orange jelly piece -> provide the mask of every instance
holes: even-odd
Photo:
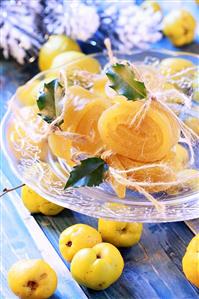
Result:
[[[69,94],[65,109],[64,122],[62,126],[63,130],[79,134],[85,137],[85,140],[77,140],[73,141],[73,146],[79,150],[83,152],[94,154],[97,150],[104,146],[98,131],[98,120],[104,110],[108,108],[110,104],[107,100],[102,97],[98,97],[89,91],[79,86],[74,86],[69,89],[68,94]]]
[[[98,123],[98,127],[102,141],[107,147],[115,153],[119,154],[133,160],[141,162],[152,162],[160,160],[165,157],[172,147],[178,142],[180,135],[180,130],[177,122],[174,117],[168,114],[168,112],[157,103],[152,103],[144,115],[143,113],[139,113],[141,108],[143,108],[144,102],[142,101],[122,101],[105,110],[101,116]]]

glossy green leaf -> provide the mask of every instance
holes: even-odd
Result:
[[[108,68],[106,72],[106,74],[112,84],[110,87],[114,89],[118,94],[125,96],[128,100],[132,100],[133,101],[146,98],[147,94],[147,91],[145,86],[143,82],[136,80],[135,75],[135,74],[132,67],[128,64],[116,63]]]
[[[65,189],[69,187],[73,187],[92,186],[97,186],[101,183],[103,182],[104,174],[106,171],[108,167],[104,160],[100,158],[95,157],[91,157],[84,160],[82,160],[80,164],[74,167],[70,174],[69,178],[65,186]]]

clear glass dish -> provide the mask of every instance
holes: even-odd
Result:
[[[2,140],[2,147],[5,154],[15,175],[23,182],[27,184],[38,193],[50,201],[69,209],[88,215],[95,217],[101,217],[120,221],[135,222],[133,221],[144,222],[161,222],[178,221],[199,218],[199,193],[187,190],[175,195],[169,195],[163,192],[156,194],[156,198],[161,202],[164,207],[162,210],[157,210],[155,206],[144,197],[133,191],[128,191],[125,199],[119,199],[112,190],[109,185],[105,183],[97,187],[93,187],[71,188],[64,191],[64,186],[66,182],[69,169],[64,160],[54,157],[46,144],[47,155],[45,159],[40,160],[39,155],[39,148],[30,144],[26,137],[19,142],[14,142],[15,151],[20,152],[21,158],[17,158],[13,153],[13,149],[7,137],[10,127],[10,123],[18,118],[21,120],[21,116],[17,113],[18,109],[21,105],[17,94],[15,94],[1,124]],[[115,55],[120,59],[127,59],[131,61],[144,61],[148,64],[156,64],[161,60],[168,57],[178,57],[191,60],[196,65],[198,65],[198,56],[190,53],[178,52],[173,52],[165,50],[148,50],[144,51],[135,51],[129,54],[119,53]],[[107,53],[99,53],[92,55],[104,66],[108,61]],[[30,115],[27,114],[25,122],[30,128],[30,135],[32,130],[38,130],[38,123],[30,120]],[[30,84],[36,80],[42,80],[51,74],[52,70],[41,73],[36,76],[26,84]],[[185,114],[198,117],[198,108],[191,110],[186,109]],[[197,155],[195,167],[199,169],[199,145],[197,144],[195,148]],[[41,127],[38,134],[43,134]],[[52,72],[58,72],[57,69]]]

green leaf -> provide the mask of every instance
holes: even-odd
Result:
[[[106,72],[106,74],[108,78],[112,84],[110,87],[114,89],[117,93],[124,96],[129,100],[136,101],[134,100],[142,99],[146,98],[147,94],[147,91],[145,86],[143,82],[136,80],[134,71],[133,71],[132,67],[128,64],[117,63],[111,66],[110,66]]]
[[[74,187],[91,186],[97,186],[101,183],[103,182],[104,174],[108,167],[104,160],[100,158],[96,157],[92,157],[81,161],[81,164],[74,167],[70,174],[69,178],[65,186],[65,189],[72,186]]]
[[[39,110],[43,112],[38,114],[47,122],[50,123],[60,114],[60,109],[58,109],[59,105],[58,101],[60,100],[63,94],[63,89],[57,79],[56,79],[54,80],[53,80],[48,83],[44,83],[43,91],[39,94],[37,101],[37,105],[39,109]]]

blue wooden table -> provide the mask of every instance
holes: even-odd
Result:
[[[86,298],[97,299],[193,299],[199,298],[199,290],[189,283],[184,276],[181,263],[186,247],[194,235],[184,222],[162,224],[145,224],[143,234],[141,240],[138,245],[128,249],[120,249],[125,261],[125,267],[121,278],[113,285],[105,291],[97,292],[81,287],[73,280],[69,271],[69,264],[62,260],[58,247],[58,242],[59,234],[67,227],[76,223],[85,223],[97,227],[97,220],[65,209],[62,213],[55,217],[49,217],[38,214],[32,217],[24,207],[20,198],[20,190],[9,193],[0,200],[0,227],[1,233],[0,237],[1,251],[1,279],[0,298],[5,299],[12,299],[16,298],[10,291],[7,285],[7,272],[10,266],[16,261],[23,258],[43,258],[52,265],[58,275],[59,284],[56,293],[50,298],[57,299],[82,299]],[[19,67],[14,61],[1,61],[1,73],[0,84],[1,88],[0,109],[0,118],[2,118],[6,110],[6,102],[15,91],[17,87],[29,79],[32,75],[34,70],[32,66]],[[0,159],[0,192],[6,187],[16,186],[20,183],[13,175],[3,154],[1,152]],[[168,40],[164,39],[154,47],[174,49],[171,45]],[[199,44],[195,43],[183,49],[198,53],[199,51]]]

